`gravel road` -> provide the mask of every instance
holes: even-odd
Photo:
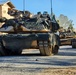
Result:
[[[0,75],[62,75],[60,74],[65,75],[76,75],[76,71],[75,73],[76,69],[76,49],[72,49],[71,46],[61,46],[59,50],[59,53],[57,55],[51,56],[40,56],[39,51],[37,50],[23,50],[22,55],[20,56],[8,56],[0,57]]]

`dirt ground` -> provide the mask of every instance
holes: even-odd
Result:
[[[40,75],[76,75],[76,68],[50,68],[48,69],[44,69],[41,74],[40,72]]]
[[[64,47],[60,47],[58,55],[50,56],[41,56],[40,57],[39,52],[38,50],[31,50],[27,51],[29,50],[24,50],[23,54],[26,53],[26,55],[18,56],[8,56],[0,57],[0,75],[76,75],[76,49],[72,49],[71,46],[62,46]],[[36,54],[37,52],[38,54]]]
[[[30,72],[29,70],[29,72],[25,72],[25,71],[21,69],[21,70],[16,69],[15,71],[15,69],[7,68],[3,68],[1,69],[0,67],[0,75],[76,75],[76,68],[49,68],[41,70],[38,72],[33,72],[35,71]]]

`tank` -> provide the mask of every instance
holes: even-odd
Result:
[[[73,47],[71,48],[76,48],[76,33],[73,31],[69,30],[65,31],[63,28],[62,31],[61,29],[59,35],[60,37],[61,45],[71,45]]]
[[[33,15],[28,11],[19,11],[14,9],[12,10],[11,10],[7,13],[15,18],[11,19],[3,18],[0,18],[0,22],[3,23],[4,23],[0,29],[0,32],[3,33],[7,33],[5,34],[1,34],[0,36],[0,55],[19,55],[21,54],[23,49],[39,49],[41,55],[46,56],[53,55],[58,53],[58,51],[60,44],[60,40],[59,35],[56,34],[56,32],[57,32],[59,28],[59,25],[54,18],[54,20],[52,20],[50,16],[46,11],[42,13],[40,12],[36,13],[38,14]],[[53,17],[55,18],[55,16]]]

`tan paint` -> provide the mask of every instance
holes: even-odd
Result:
[[[10,7],[6,4],[5,3],[2,7],[2,17],[6,17],[7,19],[14,18],[8,14],[8,8],[12,8]]]
[[[0,17],[6,17],[7,19],[14,18],[8,14],[8,8],[12,9],[13,8],[15,7],[13,6],[9,6],[8,3],[8,2],[0,5]],[[0,23],[0,27],[4,24]],[[10,3],[10,2],[9,1],[9,3]]]
[[[36,40],[32,41],[32,42],[31,46],[36,48],[37,46],[37,40]]]

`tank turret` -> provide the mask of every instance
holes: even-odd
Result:
[[[33,15],[28,11],[25,11],[25,14],[23,11],[19,11],[14,9],[13,10],[9,10],[8,14],[14,17],[13,19],[0,18],[0,22],[2,23],[3,21],[4,23],[1,28],[5,27],[9,28],[7,27],[12,26],[13,28],[13,32],[18,32],[16,33],[21,32],[25,32],[30,31],[28,32],[33,31],[38,31],[36,32],[40,31],[44,31],[49,32],[49,31],[54,32],[58,30],[59,28],[59,26],[57,22],[55,21],[56,22],[52,21],[52,20],[50,16],[46,11],[42,14],[39,12],[37,14]],[[5,31],[1,29],[0,29],[1,32]],[[8,33],[12,31],[7,31]]]

